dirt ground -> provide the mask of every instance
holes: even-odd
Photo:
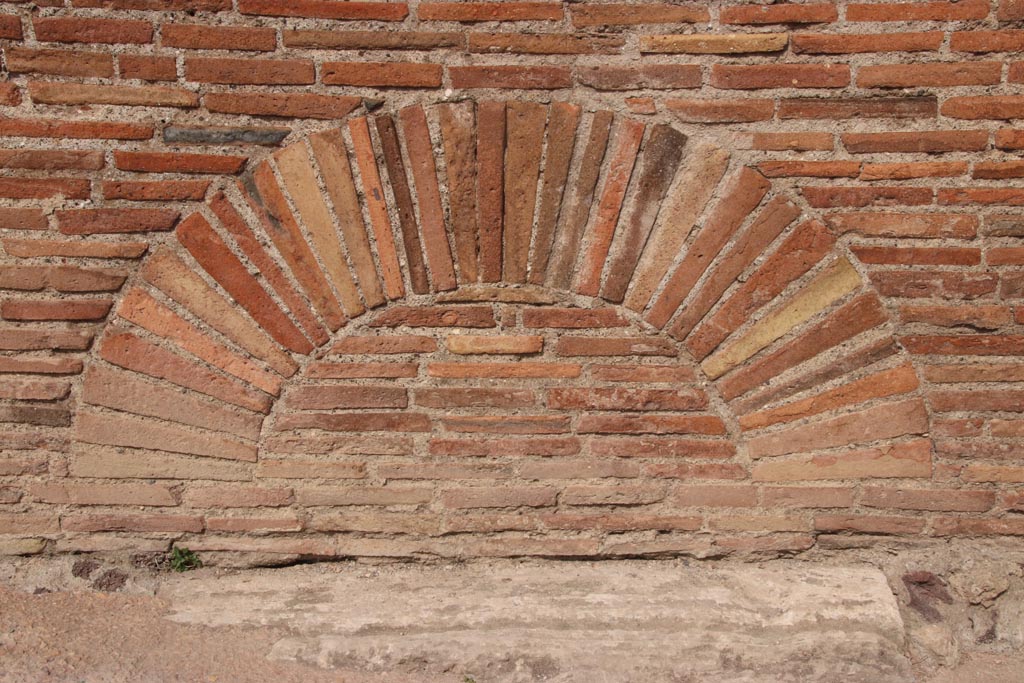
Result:
[[[172,604],[152,593],[168,574],[138,572],[129,578],[126,586],[113,572],[93,571],[89,577],[67,580],[67,566],[61,579],[49,567],[31,575],[29,582],[11,580],[14,575],[0,573],[0,683],[295,683],[490,683],[485,677],[434,673],[370,673],[344,668],[322,669],[291,661],[271,660],[266,657],[275,643],[298,633],[297,626],[204,626],[170,620]],[[906,683],[1024,683],[1024,651],[996,654],[975,651],[962,653],[956,666],[936,671],[919,666]],[[336,568],[309,570],[328,574]]]

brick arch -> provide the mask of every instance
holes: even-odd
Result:
[[[465,102],[404,109],[307,137],[262,160],[239,183],[228,183],[148,256],[110,320],[86,375],[74,434],[85,451],[73,464],[76,477],[156,477],[184,483],[175,493],[191,511],[180,518],[154,516],[157,530],[207,534],[190,547],[323,554],[484,554],[501,551],[490,544],[431,541],[387,546],[331,540],[304,524],[318,504],[297,494],[293,482],[259,468],[270,435],[264,417],[288,404],[276,398],[311,383],[309,373],[345,337],[392,335],[427,326],[441,352],[452,351],[435,330],[458,326],[466,310],[511,311],[513,325],[486,326],[487,334],[523,336],[526,311],[557,310],[567,317],[613,315],[629,328],[545,328],[546,361],[557,362],[561,339],[588,335],[602,341],[648,338],[674,346],[673,363],[688,370],[712,417],[731,429],[727,469],[644,469],[644,476],[578,477],[537,506],[511,497],[501,511],[584,509],[586,521],[571,529],[538,521],[511,525],[492,513],[471,530],[540,534],[505,547],[510,554],[586,555],[686,551],[688,540],[614,539],[616,533],[693,535],[719,548],[807,548],[816,532],[862,528],[843,514],[798,519],[776,514],[780,506],[812,504],[813,496],[835,497],[816,507],[852,509],[851,480],[931,477],[928,418],[915,371],[895,341],[886,309],[828,229],[753,168],[730,166],[730,152],[661,125],[563,103]],[[688,458],[685,451],[654,454],[664,429],[621,429],[633,449],[599,457],[577,422],[608,394],[620,397],[608,405],[642,423],[621,397],[665,389],[655,381],[633,379],[625,393],[594,377],[584,338],[582,392],[568,436],[583,443],[573,457],[583,461]],[[421,523],[395,518],[394,534],[428,536]],[[642,369],[652,362],[627,347],[616,362]],[[393,502],[423,511],[441,503],[433,496]],[[552,410],[550,386],[534,386],[540,412]],[[568,485],[593,495],[588,504],[568,502]],[[506,496],[510,484],[502,479],[481,495]],[[279,511],[266,515],[210,513],[255,508]],[[270,539],[234,538],[247,532],[279,534]],[[387,525],[346,530],[386,534]],[[386,476],[367,488],[386,492]],[[673,527],[666,512],[684,512]]]

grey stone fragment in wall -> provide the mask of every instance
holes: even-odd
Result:
[[[164,142],[169,143],[204,144],[253,144],[269,146],[277,146],[286,138],[291,130],[283,128],[224,128],[220,127],[206,128],[198,128],[174,126],[169,126],[163,129]]]

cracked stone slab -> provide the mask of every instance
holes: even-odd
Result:
[[[532,681],[585,682],[622,681],[811,682],[880,683],[910,680],[910,664],[905,652],[904,626],[895,599],[881,571],[865,567],[741,565],[710,568],[673,563],[531,563],[369,566],[349,564],[306,566],[266,571],[177,577],[161,585],[160,596],[170,604],[169,618],[180,623],[284,628],[288,633],[268,653],[269,658],[371,672],[431,673],[441,680],[514,683]]]

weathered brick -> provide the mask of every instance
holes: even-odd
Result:
[[[496,88],[519,89],[556,89],[567,88],[573,85],[569,68],[554,66],[532,66],[496,65],[494,66],[449,66],[449,76],[452,87],[462,89]]]
[[[34,102],[45,104],[64,105],[86,105],[103,104],[127,106],[152,107],[194,108],[199,106],[199,97],[194,93],[183,88],[160,86],[140,86],[104,85],[46,82],[29,82],[29,94]]]
[[[239,58],[201,57],[191,57],[185,59],[185,72],[186,80],[194,82],[242,85],[294,85],[311,84],[315,82],[315,69],[312,60],[268,60]]]
[[[304,30],[283,30],[282,41],[285,47],[360,50],[426,50],[464,46],[466,41],[464,34],[456,32],[403,31],[399,32]]]
[[[60,517],[60,528],[65,531],[90,532],[139,531],[150,532],[201,532],[204,528],[203,518],[196,516],[176,515],[112,514],[78,514]]]
[[[928,430],[928,417],[924,404],[918,399],[907,399],[903,401],[878,405],[858,412],[768,434],[750,439],[746,445],[751,457],[757,458],[804,452],[909,435],[925,434]]]
[[[676,356],[679,352],[670,341],[656,337],[604,337],[560,336],[556,342],[555,353],[561,356],[626,356],[630,355],[649,356]]]
[[[950,97],[943,102],[941,109],[942,114],[951,118],[976,120],[981,119],[1018,119],[1024,117],[1024,97],[1011,95],[994,95],[992,96],[968,96]]]
[[[792,52],[799,54],[842,54],[888,52],[910,52],[937,51],[943,42],[944,34],[938,30],[922,32],[855,34],[846,33],[836,34],[797,33],[791,37]]]
[[[870,65],[861,67],[858,72],[856,84],[860,87],[902,88],[923,87],[943,87],[998,84],[1001,80],[1002,63],[998,62],[961,62],[963,63]]]
[[[42,503],[69,505],[127,505],[150,506],[175,506],[179,503],[177,495],[169,486],[157,484],[72,484],[45,483],[29,485],[28,490],[29,496]]]
[[[955,2],[948,0],[936,0],[921,2],[901,2],[870,4],[852,3],[847,8],[846,17],[848,21],[863,22],[930,21],[954,21],[986,18],[989,11],[989,4],[983,0],[967,0]]]
[[[395,21],[402,21],[408,14],[408,6],[403,2],[336,2],[332,0],[238,0],[237,10],[243,14],[285,17],[304,17],[322,19]]]
[[[970,239],[978,233],[978,217],[965,214],[873,212],[829,213],[828,223],[836,231],[840,233],[852,232],[863,236],[883,237],[930,238],[928,239],[947,238]]]
[[[507,416],[481,416],[449,417],[441,420],[446,431],[469,433],[537,434],[551,434],[568,433],[570,425],[570,421],[568,417],[540,415],[523,415],[518,414]]]
[[[620,66],[591,66],[577,67],[576,74],[578,83],[600,90],[679,89],[700,87],[702,80],[701,68],[697,65],[669,64],[645,64],[638,67]]]
[[[420,3],[417,11],[419,19],[426,21],[455,21],[468,23],[494,21],[528,21],[559,20],[563,18],[562,4],[555,2],[526,2],[514,1],[497,4],[489,2],[431,2]]]
[[[457,438],[432,438],[428,449],[432,455],[455,456],[489,456],[497,454],[508,456],[565,456],[579,454],[581,446],[578,439],[571,437],[540,437],[525,436],[521,437]]]
[[[717,64],[712,66],[710,74],[710,83],[714,88],[735,89],[785,88],[836,88],[848,86],[851,80],[849,67],[845,65],[827,64],[788,64],[758,65],[723,65]]]
[[[771,119],[775,110],[775,101],[766,99],[717,99],[668,99],[665,103],[669,110],[683,121],[695,123],[729,123],[761,121]]]
[[[213,50],[275,51],[276,47],[276,31],[271,28],[235,26],[218,26],[206,24],[182,24],[164,23],[161,27],[161,44],[166,47]]]
[[[736,54],[777,52],[785,49],[789,39],[788,34],[748,34],[737,33],[708,35],[696,34],[673,34],[640,36],[640,51],[646,53],[689,54]]]
[[[206,94],[203,98],[203,105],[212,112],[261,116],[320,119],[334,120],[344,118],[362,103],[359,97],[322,95],[311,93],[260,93],[259,98],[243,93],[219,92]]]
[[[387,408],[405,408],[408,404],[407,392],[404,388],[396,387],[356,385],[305,385],[293,389],[285,398],[285,406],[290,409],[307,410],[321,410]]]
[[[950,49],[959,52],[989,53],[994,52],[1013,52],[1024,49],[1024,31],[1018,30],[1000,30],[996,31],[973,30],[969,31],[958,31],[951,34],[950,39]]]
[[[910,510],[977,512],[986,512],[995,504],[995,492],[980,490],[888,488],[876,487],[866,487],[862,493],[860,503],[868,507]]]
[[[701,23],[711,20],[707,9],[697,4],[643,3],[636,4],[614,3],[602,4],[576,5],[571,8],[571,16],[573,25],[580,28],[598,26],[619,26],[626,25]]]
[[[707,396],[701,391],[693,388],[679,389],[633,389],[617,388],[605,389],[549,389],[547,403],[548,408],[558,410],[670,411],[692,411],[707,408]]]
[[[75,121],[33,118],[29,119],[19,118],[6,118],[0,121],[0,135],[7,136],[46,138],[141,140],[152,138],[154,130],[153,125],[107,121]]]
[[[442,492],[441,499],[444,506],[452,509],[481,508],[549,507],[554,505],[558,494],[558,489],[551,487],[528,487],[502,488],[477,487],[471,488],[452,489]]]
[[[847,150],[852,153],[874,153],[915,152],[934,153],[960,151],[984,151],[988,146],[988,130],[958,130],[956,131],[928,131],[869,133],[845,133],[839,136]]]
[[[34,17],[32,22],[37,40],[44,42],[98,43],[117,44],[121,43],[136,44],[146,44],[152,42],[154,31],[151,22],[130,20],[77,17]]]
[[[511,336],[447,335],[445,343],[450,352],[461,355],[480,354],[534,354],[542,351],[544,342],[543,337],[528,335]]]
[[[486,328],[495,326],[492,307],[488,306],[432,307],[394,306],[376,315],[368,324],[372,327],[455,327]]]
[[[5,62],[10,73],[37,73],[53,75],[109,78],[114,75],[113,57],[108,53],[56,50],[32,49],[9,46],[4,49]]]
[[[442,86],[443,65],[414,62],[324,62],[321,67],[321,78],[324,84],[356,86],[429,88]]]
[[[104,319],[111,308],[112,301],[108,299],[100,300],[49,301],[43,300],[8,299],[0,303],[0,317],[8,320],[31,321],[53,320],[72,321],[92,321]]]
[[[522,408],[535,406],[537,402],[535,392],[526,389],[482,388],[437,388],[435,389],[418,389],[415,393],[415,403],[420,406],[438,408],[456,408],[475,407],[498,408]]]
[[[83,412],[78,415],[75,437],[84,442],[105,445],[144,448],[159,444],[160,450],[186,454],[255,462],[257,450],[256,445],[211,432],[198,433],[167,423],[154,421],[126,414]]]
[[[939,104],[934,96],[917,97],[885,98],[802,98],[783,99],[779,102],[778,115],[780,119],[828,119],[895,118],[907,118],[916,119],[937,117]]]
[[[296,429],[322,429],[328,431],[359,432],[370,431],[422,432],[431,430],[431,420],[424,414],[411,412],[379,413],[365,413],[337,414],[316,413],[296,414],[286,414],[278,417],[275,427],[276,431],[286,431]]]
[[[204,199],[210,185],[210,181],[164,181],[160,182],[140,181],[104,181],[102,185],[102,192],[105,199],[121,199],[135,201],[200,201]]]

